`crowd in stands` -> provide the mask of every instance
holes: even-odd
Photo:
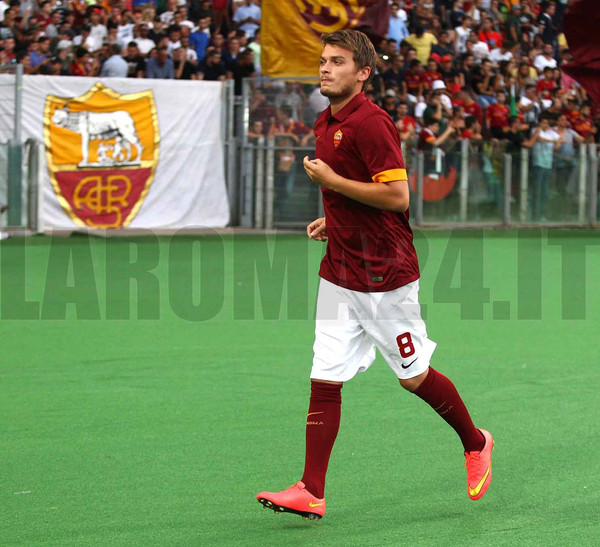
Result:
[[[506,141],[516,146],[548,145],[571,155],[574,142],[597,140],[598,112],[582,88],[560,68],[571,59],[561,22],[569,0],[400,0],[390,2],[390,17],[387,35],[376,44],[379,60],[374,79],[366,91],[367,97],[380,105],[394,119],[403,140],[415,142],[421,150],[440,145],[451,139]],[[22,63],[25,74],[215,80],[234,79],[236,96],[241,94],[243,78],[260,74],[260,29],[261,15],[260,0],[0,0],[0,68]],[[284,105],[291,106],[291,120],[309,125],[327,102],[314,88],[293,84],[277,89],[277,102],[254,110],[266,136],[273,131],[276,109]],[[558,132],[562,115],[566,118],[565,132]],[[547,119],[551,129],[542,130],[542,119]],[[260,94],[252,100],[260,102]]]
[[[560,68],[572,59],[561,27],[568,0],[399,0],[391,3],[391,14],[387,37],[379,44],[380,60],[375,79],[366,91],[368,97],[386,110],[395,121],[403,140],[414,140],[422,151],[441,145],[448,139],[487,140],[507,144],[515,149],[524,146],[534,148],[534,162],[547,151],[572,157],[576,142],[594,142],[597,138],[598,112],[582,87]]]
[[[0,0],[0,71],[9,71],[12,64],[21,63],[25,74],[176,79],[189,80],[216,80],[235,79],[236,92],[240,92],[242,78],[260,74],[260,32],[261,10],[259,3],[253,0],[71,0]]]

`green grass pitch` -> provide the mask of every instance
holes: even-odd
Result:
[[[418,232],[416,240],[422,266],[421,294],[430,337],[439,344],[431,364],[454,380],[476,423],[495,435],[493,483],[483,500],[468,500],[460,441],[451,429],[421,400],[403,391],[380,356],[369,371],[343,386],[342,425],[332,456],[326,494],[329,507],[325,519],[315,523],[261,509],[255,498],[257,491],[283,489],[301,477],[304,454],[304,424],[308,402],[318,264],[323,246],[299,235],[244,237],[108,239],[82,237],[9,240],[0,245],[1,270],[0,449],[0,545],[319,545],[496,546],[597,545],[600,532],[600,418],[599,414],[600,254],[598,231],[473,232]],[[140,295],[129,278],[132,271],[139,277]]]

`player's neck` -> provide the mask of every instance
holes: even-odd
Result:
[[[362,89],[358,88],[360,89],[354,91],[350,96],[344,97],[334,98],[330,98],[331,113],[334,115],[340,111],[350,102],[358,95],[362,92]]]

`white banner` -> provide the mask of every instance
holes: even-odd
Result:
[[[38,76],[23,76],[22,139],[34,138],[46,144],[42,159],[40,187],[40,230],[75,227],[173,229],[193,226],[222,227],[229,222],[229,208],[225,183],[223,145],[220,132],[222,84],[218,82]],[[15,95],[8,82],[15,76],[0,75],[0,104],[5,111]],[[12,137],[0,128],[0,138],[4,140]]]

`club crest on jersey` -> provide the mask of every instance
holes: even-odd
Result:
[[[336,150],[338,148],[342,140],[343,136],[343,134],[341,130],[338,130],[334,135],[333,141],[334,147]]]

